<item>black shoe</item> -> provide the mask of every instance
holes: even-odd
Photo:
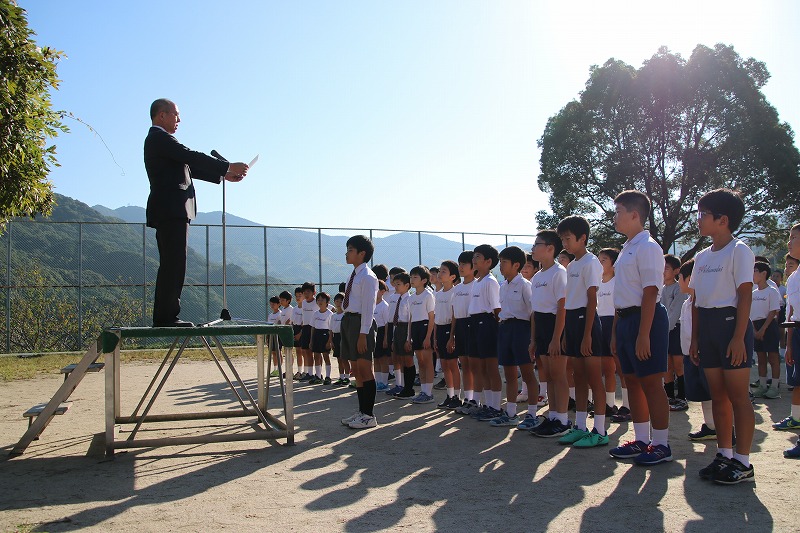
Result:
[[[717,453],[713,461],[707,466],[699,471],[699,476],[704,479],[709,480],[714,480],[718,473],[728,466],[731,461],[721,454]]]
[[[153,327],[195,327],[195,324],[192,322],[176,319],[176,320],[168,322],[153,322]]]
[[[569,398],[568,409],[570,411],[576,411],[576,403],[575,399],[571,398]]]
[[[444,378],[443,378],[432,387],[436,390],[445,390],[447,387],[446,382]]]
[[[451,400],[451,396],[447,396],[442,402],[437,405],[437,408],[441,409],[445,409],[449,407],[448,406]]]
[[[736,484],[747,481],[754,481],[754,469],[752,465],[746,467],[740,462],[734,458],[730,460],[728,464],[718,472],[713,479],[716,483],[727,484]]]
[[[446,408],[450,410],[454,410],[462,406],[463,405],[461,400],[456,396],[450,398],[450,401],[446,407]]]
[[[388,376],[387,381],[391,381],[395,380],[395,375],[393,373],[389,373]]]
[[[405,390],[405,389],[391,396],[394,398],[399,399],[410,399],[415,397],[416,395],[414,390],[413,389]]]

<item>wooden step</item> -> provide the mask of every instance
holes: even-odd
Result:
[[[23,413],[23,417],[28,418],[29,420],[29,428],[33,421],[44,410],[48,403],[42,403],[32,407]],[[64,402],[59,405],[55,410],[54,415],[62,415],[66,413],[72,406],[72,402]]]
[[[105,363],[91,363],[85,372],[98,372],[104,368]],[[71,364],[64,367],[59,372],[63,374],[68,374],[74,371],[78,364]]]

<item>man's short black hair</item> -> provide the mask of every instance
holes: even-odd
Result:
[[[345,292],[346,290],[346,283],[344,282],[340,282],[337,289],[340,292]]]
[[[412,268],[409,273],[409,277],[416,275],[420,277],[425,283],[427,287],[431,286],[431,275],[430,270],[425,265],[419,265]]]
[[[571,261],[575,259],[575,255],[572,254],[567,251],[568,250],[563,249],[557,254],[560,255],[565,255]]]
[[[562,245],[561,239],[556,231],[551,229],[545,229],[547,230],[542,230],[537,233],[536,238],[544,242],[545,246],[553,246],[553,258],[556,258]]]
[[[325,292],[323,291],[319,293],[316,296],[315,300],[324,299],[328,304],[330,301],[330,296]]]
[[[303,292],[303,287],[301,286],[297,286],[294,291],[295,295],[304,293]]]
[[[388,277],[388,268],[383,264],[373,265],[372,270],[378,280],[386,280]]]
[[[159,113],[164,112],[168,112],[172,110],[175,106],[174,102],[168,99],[164,98],[160,98],[152,102],[150,109],[150,116],[151,120],[155,118]]]
[[[315,292],[315,284],[312,282],[306,282],[302,284],[301,291],[304,292],[309,290],[313,292]]]
[[[356,235],[349,238],[346,243],[346,246],[355,248],[356,253],[365,252],[364,259],[365,263],[370,261],[374,252],[374,246],[371,240],[366,235]]]
[[[671,254],[665,254],[664,257],[665,263],[675,270],[679,269],[681,264],[680,259],[675,256]]]
[[[344,293],[340,292],[339,292],[333,297],[334,302],[338,300],[339,300],[343,301],[345,296]]]
[[[403,267],[395,266],[396,267],[392,267],[389,271],[389,275],[393,277],[397,274],[400,273],[406,272],[406,271]]]
[[[517,270],[518,271],[522,269],[526,262],[526,254],[520,247],[516,246],[510,246],[506,248],[499,252],[498,257],[501,259],[507,259],[513,264],[518,264],[519,266]]]
[[[691,277],[693,271],[695,260],[692,258],[683,263],[680,267],[679,274],[683,276],[684,280],[686,280]]]
[[[388,291],[388,287],[385,281],[386,280],[380,279],[378,281],[378,290],[381,291]]]
[[[275,296],[274,296],[269,299],[269,303],[280,304],[279,297]]]
[[[772,275],[772,271],[768,263],[763,261],[756,261],[754,265],[754,270],[760,272],[766,272],[766,277],[768,278]]]
[[[709,210],[715,220],[723,216],[728,217],[728,229],[732,232],[737,230],[743,219],[745,211],[745,206],[739,193],[730,189],[724,188],[719,188],[711,191],[702,196],[698,201],[698,210]]]
[[[449,274],[454,276],[454,284],[459,283],[461,279],[458,269],[458,264],[451,260],[442,261],[441,266],[442,267],[446,268]]]
[[[612,264],[615,263],[619,255],[620,250],[616,248],[604,248],[599,251],[597,255],[603,254],[610,258],[612,262]]]
[[[405,285],[410,285],[410,275],[406,272],[399,272],[393,276],[393,282],[398,281]]]
[[[279,294],[279,298],[291,301],[291,295],[288,291],[284,290]]]
[[[463,263],[471,265],[474,253],[471,251],[467,250],[460,253],[458,259],[458,263],[461,264]]]
[[[757,262],[760,261],[768,264],[770,263],[769,259],[764,256],[758,255],[756,255],[754,259],[756,263]]]
[[[491,269],[495,268],[499,262],[498,252],[496,248],[488,244],[482,244],[475,247],[473,254],[479,253],[486,259],[491,259]]]
[[[581,236],[585,235],[586,239],[584,244],[588,244],[590,233],[590,226],[587,219],[578,215],[574,215],[563,218],[559,223],[556,230],[559,236],[567,232],[571,233],[575,236],[576,240],[580,240]]]
[[[643,192],[635,190],[627,190],[620,193],[615,197],[614,202],[616,204],[622,205],[627,211],[637,211],[639,215],[642,225],[644,225],[650,214],[652,204],[650,198]]]

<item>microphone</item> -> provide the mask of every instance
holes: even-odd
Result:
[[[212,156],[222,161],[227,162],[228,162],[228,160],[222,156],[215,150],[211,150],[211,152],[210,152]]]

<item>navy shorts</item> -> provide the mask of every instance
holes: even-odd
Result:
[[[608,316],[600,316],[599,318],[601,323],[602,337],[602,355],[608,357],[612,356],[611,347],[611,341],[614,315]]]
[[[680,338],[680,323],[677,323],[673,329],[669,331],[668,342],[668,354],[672,356],[673,355],[683,355],[682,352]]]
[[[371,361],[373,356],[375,347],[376,329],[374,320],[372,321],[370,329],[366,335],[366,351],[362,354],[358,353],[358,340],[361,333],[361,315],[354,313],[345,313],[341,323],[341,356],[350,361],[355,361],[362,359]]]
[[[470,341],[471,331],[470,317],[456,319],[454,336],[455,348],[452,355],[459,357],[464,357],[472,355],[471,349],[474,345],[474,341]]]
[[[341,333],[332,333],[333,357],[337,358],[341,357]]]
[[[424,343],[428,332],[429,320],[422,320],[411,323],[411,332],[412,350],[420,350],[424,349]],[[431,350],[432,348],[432,338],[428,339],[431,343]]]
[[[772,320],[765,331],[763,339],[759,340],[754,337],[753,348],[755,352],[779,352],[779,328],[776,320]],[[765,321],[765,319],[757,320],[753,323],[754,330],[760,329]]]
[[[710,391],[705,374],[702,368],[694,364],[689,356],[684,356],[684,377],[685,395],[687,400],[695,402],[707,401],[711,400]]]
[[[556,319],[556,315],[550,313],[534,312],[535,352],[535,356],[549,355],[548,349],[553,337]]]
[[[793,359],[795,361],[793,365],[786,364],[786,373],[787,383],[789,386],[796,387],[800,386],[800,364],[798,364],[798,359],[800,355],[800,330],[796,329],[792,335],[792,343],[791,343]]]
[[[408,322],[399,322],[393,329],[393,341],[392,345],[394,356],[410,356],[414,353],[405,349],[405,344],[408,334]]]
[[[754,339],[752,323],[747,318],[747,327],[744,340],[746,353],[746,360],[739,366],[735,367],[730,364],[730,358],[725,354],[736,327],[736,317],[737,311],[736,307],[714,308],[699,308],[698,309],[698,330],[709,333],[698,336],[698,349],[700,360],[700,367],[705,368],[719,368],[726,369],[751,368],[753,361],[753,343]]]
[[[440,325],[436,324],[435,327],[435,332],[437,347],[437,355],[443,360],[457,359],[457,354],[448,352],[447,347],[450,337],[452,328],[451,324]]]
[[[668,316],[665,308],[662,304],[656,303],[653,321],[650,333],[650,347],[651,355],[649,359],[641,361],[636,357],[635,350],[641,319],[641,312],[636,312],[617,319],[616,332],[616,347],[621,369],[624,374],[633,374],[640,378],[660,373],[666,372],[667,368],[668,328]]]
[[[583,340],[586,321],[585,317],[586,313],[586,308],[572,309],[566,311],[565,325],[564,332],[566,349],[564,354],[574,357],[583,357],[580,350],[581,344]],[[595,314],[594,320],[591,331],[591,347],[593,356],[603,356],[602,337],[602,331],[599,317]]]
[[[383,340],[386,334],[384,325],[377,328],[376,335],[376,342],[374,354],[374,358],[386,357],[390,355],[390,347],[383,348]]]
[[[315,329],[312,336],[311,348],[313,353],[329,353],[330,351],[327,347],[327,343],[330,335],[329,330],[325,330]]]
[[[512,318],[503,321],[498,325],[497,338],[497,352],[499,364],[505,366],[518,366],[526,364],[531,364],[531,360],[528,349],[530,344],[530,321]]]
[[[475,349],[474,356],[482,359],[497,358],[497,332],[498,324],[496,319],[494,313],[478,313],[470,316],[471,322],[471,328],[474,332],[473,336],[475,345]]]
[[[311,349],[311,332],[312,328],[311,325],[303,325],[301,330],[300,345],[300,349]]]

